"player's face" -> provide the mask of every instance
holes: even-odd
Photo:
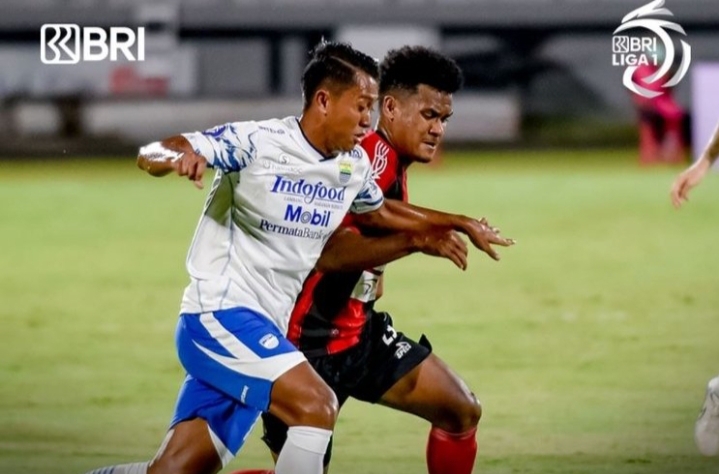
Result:
[[[371,127],[371,112],[378,95],[378,89],[377,82],[370,76],[364,73],[358,73],[354,85],[331,95],[327,108],[327,138],[328,148],[336,152],[346,152],[351,150],[358,144]]]
[[[396,97],[396,105],[392,113],[394,118],[390,123],[393,144],[400,155],[411,160],[425,163],[430,162],[434,158],[443,138],[447,121],[452,114],[452,95],[438,90],[426,85],[420,84],[415,93],[410,94],[400,92]]]

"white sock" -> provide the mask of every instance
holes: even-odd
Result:
[[[279,455],[275,468],[275,474],[323,474],[323,459],[331,436],[333,431],[318,428],[303,426],[289,427],[286,441]]]
[[[91,471],[86,474],[147,474],[148,462],[141,463],[126,464],[101,468]]]

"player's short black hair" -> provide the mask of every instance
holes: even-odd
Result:
[[[356,73],[360,71],[379,81],[379,67],[375,59],[355,49],[350,45],[346,43],[322,41],[310,52],[311,58],[302,75],[302,88],[304,99],[304,107],[307,108],[310,104],[314,95],[322,84],[329,81],[332,85],[347,88],[355,84]]]
[[[420,46],[407,46],[389,51],[380,65],[380,83],[379,92],[382,97],[392,90],[399,89],[415,92],[421,83],[443,92],[451,94],[460,89],[463,84],[463,75],[461,70],[454,60],[434,50]]]

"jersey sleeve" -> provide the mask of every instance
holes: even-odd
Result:
[[[375,181],[371,167],[368,166],[363,178],[363,182],[362,187],[353,202],[350,208],[350,212],[358,214],[374,211],[382,206],[384,198],[382,191]]]
[[[241,171],[255,160],[257,155],[258,127],[255,122],[235,122],[222,125],[200,132],[188,133],[183,134],[195,151],[206,159],[209,166],[226,172],[235,171]]]

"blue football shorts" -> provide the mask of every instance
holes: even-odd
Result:
[[[307,359],[284,336],[271,320],[255,311],[242,307],[199,314],[180,314],[176,333],[176,342],[179,358],[187,374],[179,393],[170,428],[180,422],[198,418],[204,419],[209,425],[210,435],[217,449],[224,466],[237,454],[261,412],[266,412],[269,408],[272,385],[277,378]]]

